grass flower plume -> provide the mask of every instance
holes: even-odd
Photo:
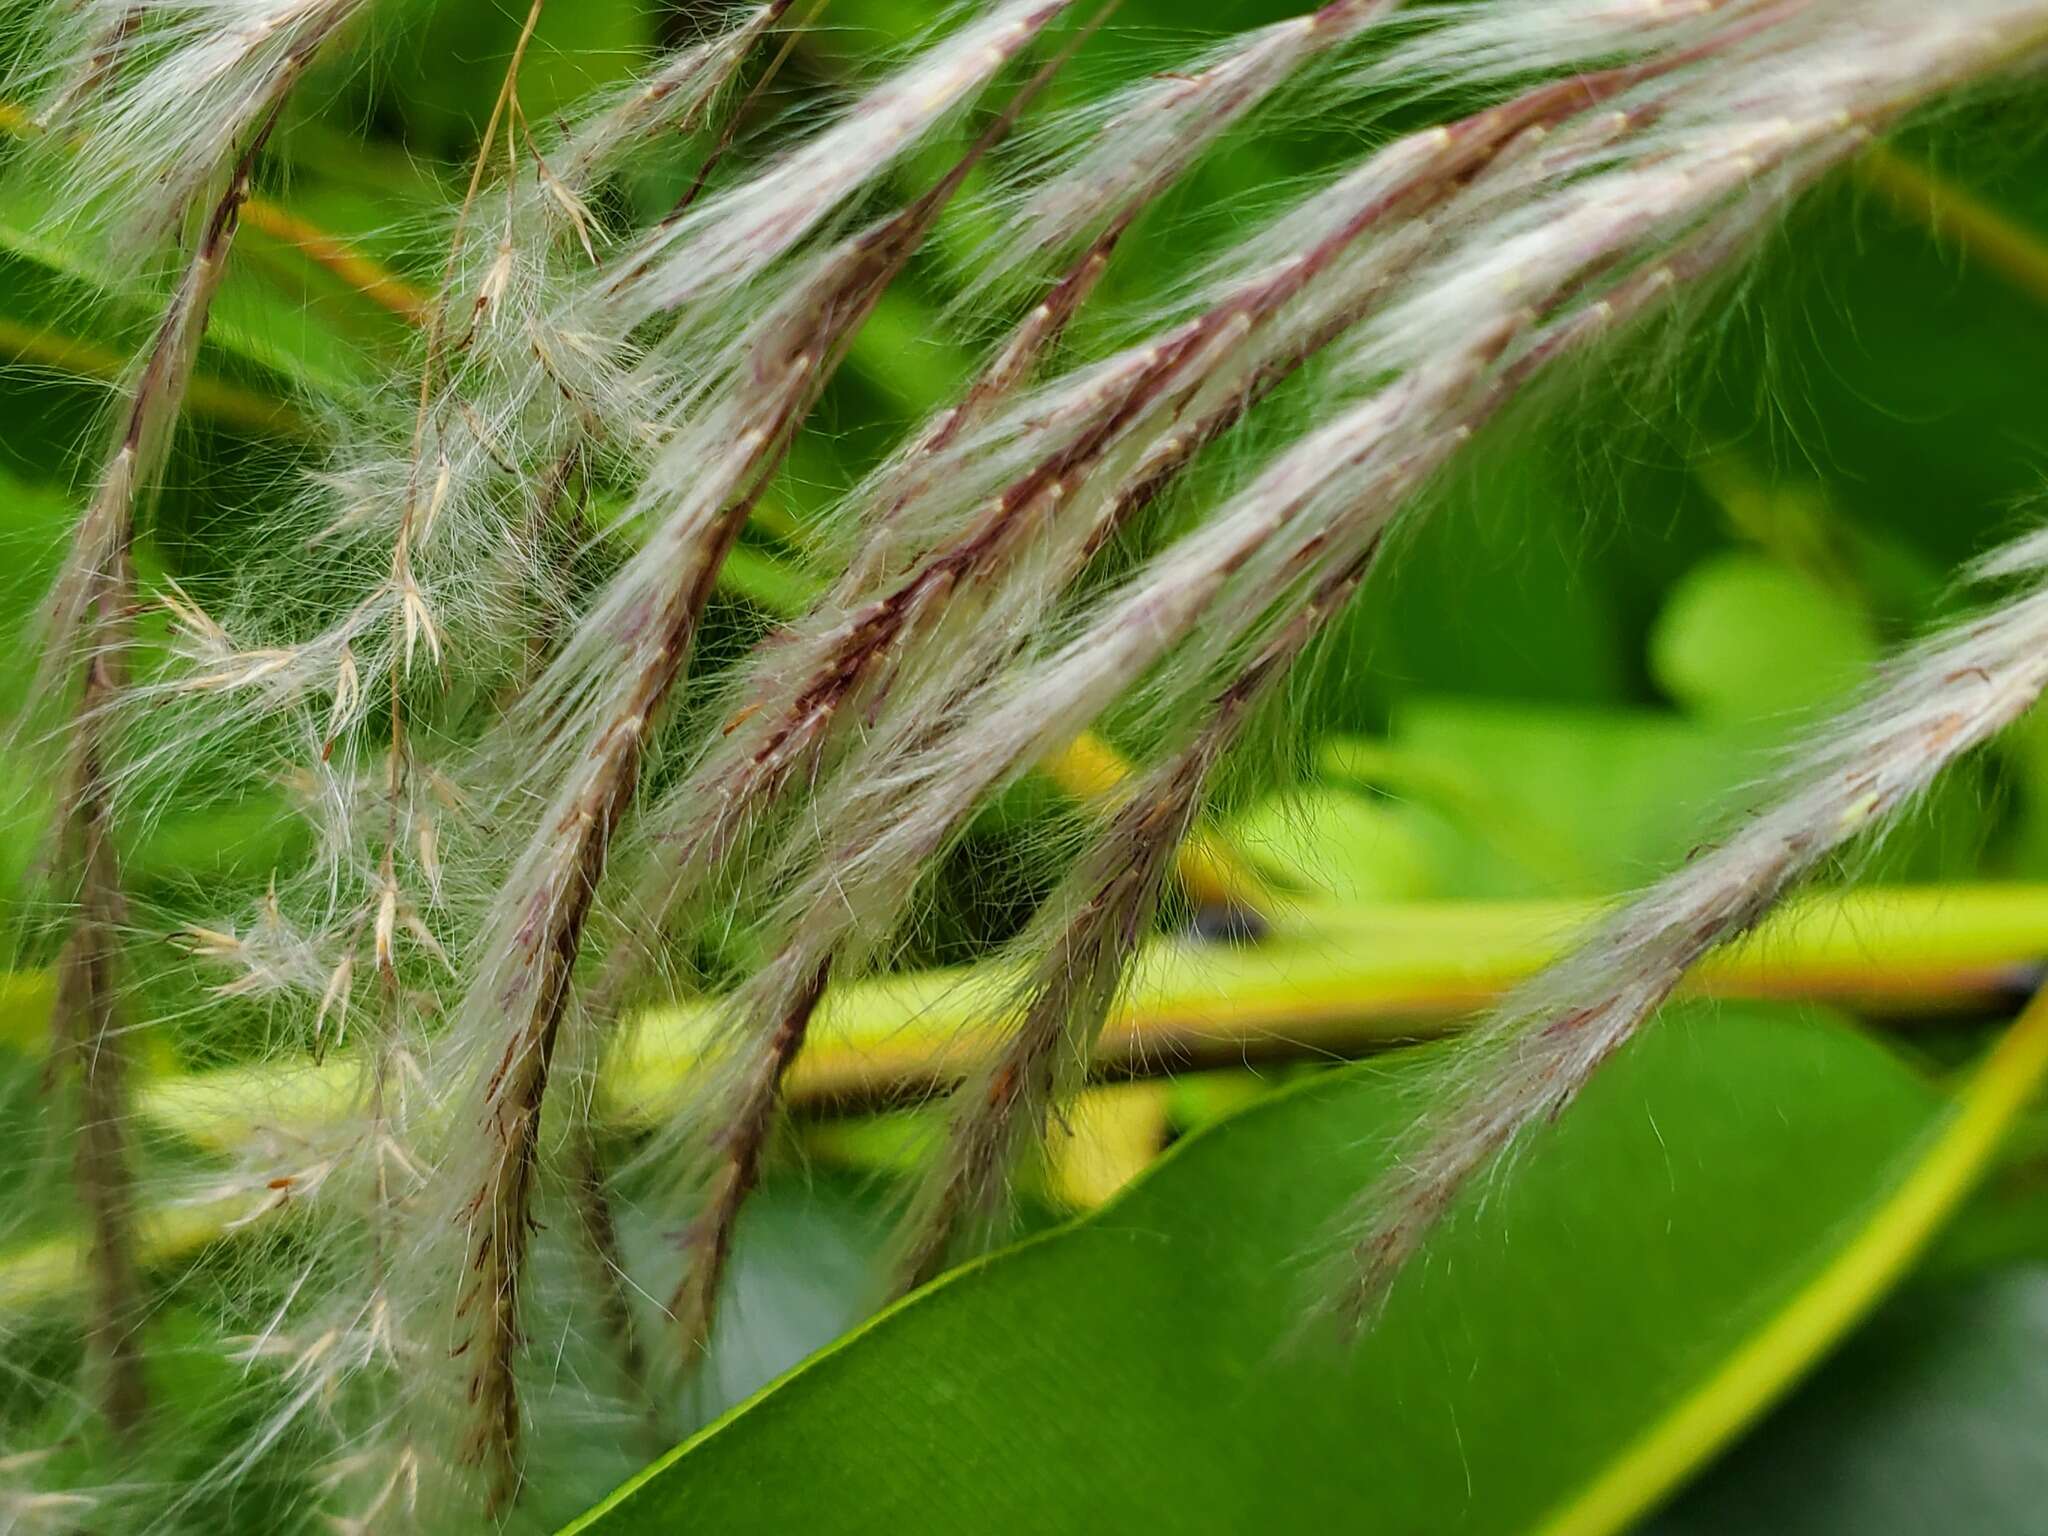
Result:
[[[242,221],[401,31],[388,0],[46,0],[16,19],[7,88],[24,114],[8,173],[61,237],[95,249],[105,299],[154,317],[109,403],[89,493],[38,625],[40,684],[16,736],[59,784],[33,935],[57,973],[52,1041],[90,1278],[77,1297],[93,1422],[111,1431],[105,1485],[4,1492],[49,1529],[176,1529],[265,1478],[280,1446],[318,1463],[306,1505],[349,1532],[534,1521],[528,1465],[552,1434],[675,1433],[665,1415],[714,1338],[736,1236],[822,998],[895,962],[977,819],[1089,730],[1117,720],[1151,743],[1147,761],[1066,822],[1007,944],[1016,982],[986,1009],[996,1048],[948,1097],[942,1135],[897,1233],[900,1284],[922,1284],[1000,1223],[1013,1169],[1060,1121],[1224,775],[1344,617],[1401,575],[1379,569],[1498,420],[1558,411],[1568,382],[1617,349],[1698,326],[1802,194],[1905,120],[1962,94],[2001,90],[2048,60],[2048,0],[1531,0],[1457,6],[1342,0],[1216,43],[1130,86],[1092,90],[1084,55],[1116,22],[1080,0],[963,3],[817,116],[763,123],[775,72],[806,19],[785,0],[708,12],[670,52],[572,106],[533,106],[545,7],[530,0],[468,163],[409,230],[418,292],[387,308],[398,360],[301,402],[312,440],[224,566],[176,578],[139,556]],[[2048,596],[2039,534],[1979,568],[2018,593],[1911,648],[1795,755],[1773,804],[1615,914],[1479,1029],[1396,1173],[1365,1191],[1327,1293],[1365,1319],[1463,1189],[1575,1095],[1689,972],[1844,845],[1881,834],[1956,759],[2017,720],[2048,683]],[[979,357],[939,410],[905,421],[824,518],[819,579],[767,627],[735,621],[720,597],[834,416],[836,377],[909,273],[939,264],[970,297],[951,317]],[[233,1209],[234,1243],[269,1246],[232,1306],[244,1451],[166,1494],[121,1473],[148,1418],[152,1212]],[[239,1105],[253,1132],[203,1167],[142,1147],[129,1042],[159,995],[262,1017],[261,1042],[221,1045],[274,1095],[291,1069],[347,1078],[347,1116],[295,1126],[281,1101]],[[1180,281],[1109,314],[1127,241],[1230,143],[1297,113],[1371,123],[1316,183],[1226,208],[1228,234]],[[259,886],[136,898],[125,855],[143,828],[246,795],[288,802],[298,833]],[[629,1007],[687,987],[715,1014],[683,1108],[643,1137],[607,1125],[596,1081]],[[620,1204],[651,1197],[683,1211],[665,1268],[620,1240]],[[682,195],[652,215],[630,189],[667,176]]]

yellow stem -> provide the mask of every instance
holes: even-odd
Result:
[[[291,247],[370,301],[412,323],[422,323],[426,315],[427,301],[422,291],[338,237],[327,233],[310,221],[268,200],[252,198],[244,208],[244,222],[281,244]]]
[[[1169,1126],[1169,1086],[1159,1082],[1101,1084],[1083,1091],[1048,1128],[1045,1150],[1048,1194],[1070,1209],[1089,1209],[1104,1203],[1151,1165],[1166,1143]]]
[[[1600,908],[1591,902],[1494,903],[1469,902],[1295,909],[1264,943],[1219,946],[1163,937],[1143,945],[1098,1049],[1102,1071],[1145,1075],[1260,1055],[1315,1059],[1353,1055],[1440,1032],[1554,959]],[[2048,954],[2048,885],[1876,889],[1792,900],[1748,941],[1711,957],[1695,973],[1692,990],[1711,996],[1829,1001],[1881,1016],[1995,1007],[2020,970]],[[785,1086],[791,1107],[812,1112],[894,1099],[957,1080],[985,1061],[1019,989],[1016,971],[990,966],[879,976],[829,990]],[[351,1112],[363,1076],[358,1065],[339,1052],[322,1062],[271,1063],[154,1079],[138,1088],[140,1110],[168,1131],[213,1149],[234,1149],[264,1124],[321,1125]],[[716,1046],[714,1003],[686,1002],[650,1009],[626,1026],[599,1083],[598,1113],[619,1125],[644,1127],[674,1112]]]

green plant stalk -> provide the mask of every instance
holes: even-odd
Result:
[[[1258,1058],[1325,1059],[1357,1055],[1444,1032],[1562,953],[1599,904],[1466,902],[1298,907],[1281,914],[1268,941],[1235,947],[1162,937],[1144,946],[1102,1040],[1096,1069],[1107,1076],[1146,1075]],[[1748,940],[1702,963],[1690,991],[1720,998],[1823,1000],[1890,1017],[1977,1011],[2005,1003],[2048,949],[2048,884],[1882,888],[1814,895],[1790,903]],[[920,1096],[971,1071],[1000,1038],[991,1013],[1016,995],[1017,973],[990,965],[871,978],[829,991],[804,1050],[787,1077],[787,1102],[798,1114],[830,1114]],[[146,1076],[135,1085],[135,1108],[156,1127],[210,1152],[233,1153],[267,1126],[320,1127],[354,1112],[363,1079],[360,1063],[341,1052],[328,1058]],[[705,1064],[713,1005],[690,1002],[651,1008],[630,1024],[601,1076],[597,1109],[616,1129],[644,1129],[673,1111]],[[252,1214],[251,1203],[230,1198],[142,1214],[141,1259],[159,1265],[200,1248]],[[17,1310],[63,1293],[75,1281],[78,1243],[67,1234],[0,1253],[0,1310]],[[48,978],[24,972],[0,977],[0,1043],[28,1044],[11,1020],[36,1017]]]
[[[1267,942],[1224,946],[1165,936],[1147,943],[1104,1035],[1097,1068],[1110,1075],[1145,1074],[1256,1055],[1320,1058],[1359,1054],[1444,1031],[1559,955],[1599,904],[1471,902],[1302,907],[1282,915]],[[1794,900],[1752,937],[1699,966],[1693,991],[1719,997],[1825,1000],[1881,1016],[1978,1010],[2010,997],[2019,972],[2048,954],[2048,884],[1879,888]],[[787,1079],[790,1106],[813,1114],[899,1099],[956,1079],[982,1059],[1000,1033],[987,1027],[1018,979],[1008,966],[984,966],[879,976],[828,990],[816,1029]],[[161,1128],[211,1150],[242,1146],[260,1124],[328,1124],[352,1110],[361,1069],[343,1054],[318,1063],[268,1064],[160,1077],[139,1087],[139,1109]],[[601,1075],[598,1112],[617,1127],[645,1127],[672,1111],[706,1061],[713,1003],[689,1001],[649,1009],[627,1027]]]

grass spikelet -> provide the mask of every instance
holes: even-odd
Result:
[[[1034,256],[1092,238],[1106,225],[1129,219],[1181,178],[1200,156],[1309,63],[1334,54],[1375,27],[1399,0],[1336,0],[1313,11],[1234,38],[1187,66],[1147,80],[1058,124],[1070,142],[1049,152],[1006,224],[1003,240],[983,261],[977,280],[985,285]]]
[[[86,221],[119,236],[106,244],[115,262],[130,267],[172,235],[218,173],[313,62],[315,55],[362,10],[366,0],[88,0],[78,5],[46,7],[51,34],[25,52],[30,62],[10,85],[36,99],[31,118],[44,133],[45,174],[60,176],[67,195],[57,202],[69,220]]]
[[[1715,72],[1767,30],[1751,19],[1654,65],[1626,65],[1618,83],[1662,94],[1635,162],[1596,144],[1588,166],[1564,166],[1524,204],[1472,224],[1468,260],[1442,252],[1352,342],[1347,366],[1379,387],[1279,456],[1232,501],[1079,617],[1072,639],[1007,666],[949,629],[948,668],[892,687],[885,713],[866,705],[862,740],[813,791],[815,807],[769,865],[785,882],[786,936],[776,958],[740,999],[741,1015],[778,1022],[757,1038],[782,1038],[813,977],[836,963],[860,965],[884,943],[922,876],[983,800],[1134,686],[1188,688],[1334,572],[1352,569],[1435,471],[1534,376],[1690,274],[1723,262],[1795,188],[1861,142],[1868,126],[1951,80],[2004,60],[2013,38],[1933,20],[1898,77],[1841,62],[1845,39],[1828,28],[1797,40],[1813,67],[1779,75],[1786,111],[1732,131],[1714,114],[1688,119],[1692,96],[1713,97]],[[1014,499],[1069,494],[1068,458]],[[1120,367],[1143,379],[1165,349],[1145,347]],[[1417,152],[1443,154],[1459,135],[1435,134]],[[1179,683],[1151,675],[1169,660]]]
[[[918,679],[899,677],[900,659],[944,628],[958,674],[977,677],[1037,627],[1050,602],[1121,523],[1157,495],[1204,441],[1221,433],[1263,391],[1357,319],[1359,307],[1415,249],[1396,245],[1385,261],[1348,274],[1336,300],[1323,299],[1313,325],[1268,325],[1388,209],[1427,202],[1456,184],[1453,175],[1429,176],[1430,163],[1448,139],[1429,134],[1391,147],[1347,181],[1341,206],[1355,211],[1313,245],[1309,257],[1274,266],[1262,256],[1193,318],[993,410],[1041,327],[1061,324],[1094,281],[1118,232],[1112,228],[1051,291],[960,404],[854,497],[854,522],[876,533],[817,612],[766,648],[735,693],[736,721],[671,800],[684,822],[661,833],[667,887],[652,920],[658,926],[677,903],[690,899],[789,783],[808,774],[835,733],[856,721],[869,730],[916,707]]]
[[[115,794],[118,712],[125,708],[136,600],[133,557],[139,511],[164,462],[246,198],[251,165],[269,131],[267,120],[240,156],[203,226],[198,243],[130,383],[113,444],[47,605],[42,668],[44,685],[75,697],[73,717],[64,735],[68,766],[54,843],[71,920],[58,965],[59,980],[53,1024],[53,1058],[76,1083],[77,1145],[73,1172],[81,1206],[89,1213],[94,1301],[90,1334],[101,1378],[102,1412],[108,1424],[123,1435],[135,1432],[146,1406],[137,1339],[141,1293],[134,1239],[134,1195],[128,1142],[127,1053],[120,1016],[122,953],[129,921],[120,859]]]
[[[743,184],[699,203],[667,221],[619,257],[600,285],[603,301],[638,319],[685,305],[713,306],[791,248],[865,184],[880,175],[1067,9],[1071,0],[1011,0],[927,48],[897,75],[877,85],[828,128]]]
[[[653,848],[633,897],[623,907],[629,919],[612,943],[586,1006],[602,1029],[615,1019],[676,916],[729,854],[751,819],[763,811],[791,778],[809,765],[832,708],[814,708],[777,739],[773,722],[749,727],[769,692],[785,685],[784,635],[762,653],[759,666],[733,694],[737,712],[682,790],[666,797],[644,838]],[[845,568],[835,588],[849,602],[869,589],[891,562],[898,513],[932,488],[932,468],[946,447],[989,417],[1023,386],[1105,272],[1118,234],[1113,229],[1096,242],[1029,312],[956,402],[938,411],[876,476],[872,502],[880,510],[845,554]]]
[[[1429,1114],[1395,1170],[1362,1197],[1337,1284],[1336,1305],[1355,1324],[1371,1312],[1460,1194],[1537,1125],[1561,1115],[1602,1065],[1637,1033],[1702,956],[1748,931],[1796,884],[1846,845],[1881,836],[1954,761],[2003,730],[2033,706],[2048,683],[2048,588],[2040,580],[2043,539],[2038,532],[1989,557],[1978,569],[1982,577],[2026,577],[2031,584],[1999,605],[1954,623],[1886,664],[1862,699],[1800,747],[1770,804],[1598,925],[1570,955],[1519,990],[1458,1049],[1461,1082],[1443,1109]]]
[[[963,611],[966,594],[977,594],[979,625],[954,636],[959,675],[986,676],[999,660],[991,648],[1037,632],[1059,590],[1126,519],[1158,493],[1207,441],[1225,432],[1261,393],[1365,319],[1422,253],[1418,233],[1460,227],[1439,215],[1439,205],[1486,207],[1498,190],[1482,172],[1512,177],[1515,163],[1555,177],[1574,165],[1508,153],[1534,129],[1646,78],[1640,70],[1558,87],[1396,143],[1251,241],[1248,270],[1216,282],[1196,316],[1014,403],[1003,415],[949,446],[906,488],[905,471],[894,467],[857,505],[882,508],[859,519],[899,529],[907,552],[923,548],[899,575],[876,569],[873,554],[854,568],[875,580],[828,602],[793,643],[780,639],[744,687],[748,718],[709,770],[676,799],[713,807],[726,822],[752,808],[760,791],[734,782],[748,773],[771,781],[812,757],[820,736],[860,698],[872,728],[885,669],[922,626]],[[1019,546],[1036,539],[1036,561],[1017,564]],[[701,831],[681,838],[686,851],[708,834]]]
[[[1043,910],[1055,933],[1029,935],[1020,947],[1037,961],[1004,1047],[983,1072],[956,1091],[946,1143],[903,1222],[898,1277],[903,1290],[922,1284],[937,1274],[962,1231],[995,1215],[1006,1175],[1019,1156],[1046,1135],[1049,1118],[1080,1085],[1138,942],[1151,923],[1177,851],[1198,818],[1213,769],[1330,614],[1341,609],[1364,575],[1365,563],[1334,579],[1214,697],[1197,725],[1133,788],[1107,819]]]
[[[926,196],[812,260],[747,340],[729,386],[679,427],[638,492],[659,531],[598,604],[587,633],[571,643],[533,692],[551,735],[585,744],[507,884],[505,903],[484,933],[479,974],[463,1011],[498,1039],[482,1089],[487,1161],[464,1215],[472,1232],[464,1310],[479,1316],[471,1343],[472,1395],[482,1419],[478,1439],[494,1466],[495,1499],[509,1496],[520,1431],[513,1362],[519,1346],[518,1306],[539,1121],[571,979],[610,845],[637,785],[647,738],[682,673],[712,583],[742,524],[857,328],[989,142],[987,135]],[[733,1132],[727,1186],[734,1209],[750,1187],[761,1136],[745,1125]],[[1001,35],[1020,43],[1029,34],[1013,26]],[[713,1248],[722,1253],[730,1231],[720,1231]]]

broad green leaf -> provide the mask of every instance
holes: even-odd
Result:
[[[2039,1528],[2048,1476],[2048,1271],[2034,1265],[1960,1286],[1917,1287],[1888,1306],[1806,1385],[1648,1528],[1648,1536],[1716,1536],[1768,1532],[1776,1536],[1919,1536],[1938,1529],[1950,1536],[2002,1536]]]
[[[660,1415],[672,1434],[710,1421],[858,1323],[882,1291],[892,1186],[837,1170],[788,1166],[772,1171],[746,1212],[730,1285],[733,1306],[722,1308],[705,1365],[678,1386],[657,1389]],[[575,1307],[554,1327],[570,1335],[563,1364],[532,1393],[534,1440],[525,1515],[542,1528],[569,1517],[662,1448],[647,1424],[591,1412],[589,1387],[610,1381],[617,1366],[602,1335]],[[658,1181],[619,1203],[619,1234],[645,1345],[657,1350],[665,1337],[659,1305],[679,1279],[684,1254],[676,1236],[688,1218]],[[572,1289],[562,1268],[587,1262],[575,1241],[571,1215],[565,1210],[544,1217],[560,1236],[541,1240],[539,1261],[557,1270],[558,1292]]]
[[[1396,710],[1385,742],[1359,737],[1333,738],[1320,754],[1326,774],[1383,790],[1402,814],[1401,825],[1420,846],[1425,891],[1437,896],[1515,898],[1573,893],[1605,895],[1635,887],[1677,865],[1759,796],[1754,786],[1775,768],[1787,721],[1707,721],[1660,710],[1550,707],[1425,695],[1412,697]],[[1920,816],[1903,826],[1884,851],[1879,866],[1886,879],[1920,882],[1961,878],[1977,868],[1996,813],[1970,769],[1939,787]]]
[[[2033,1009],[1950,1103],[1876,1044],[1826,1017],[1760,1008],[1676,1008],[1601,1075],[1574,1111],[1527,1148],[1505,1183],[1469,1194],[1355,1352],[1310,1323],[1315,1265],[1336,1219],[1405,1130],[1432,1061],[1422,1054],[1327,1075],[1188,1139],[1130,1193],[1087,1219],[957,1272],[896,1308],[653,1466],[570,1530],[592,1532],[1137,1529],[1595,1533],[1623,1530],[1771,1400],[1892,1281],[1980,1167],[2048,1064],[2048,1006]]]

